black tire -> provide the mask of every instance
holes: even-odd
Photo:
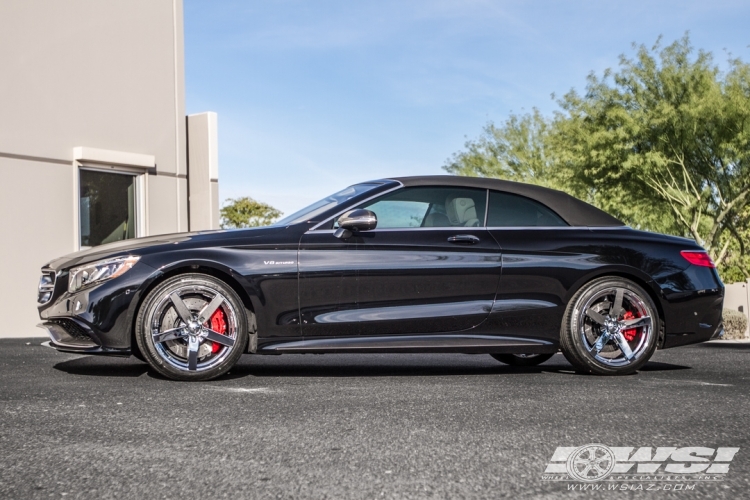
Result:
[[[634,373],[648,361],[656,349],[660,327],[658,311],[649,294],[634,282],[621,277],[604,277],[593,280],[582,287],[569,302],[561,325],[560,340],[563,354],[578,372],[602,375],[624,375]],[[629,359],[626,351],[630,351],[633,355]],[[641,325],[627,329],[628,325]]]
[[[525,367],[536,366],[543,363],[551,358],[555,353],[545,353],[543,354],[491,354],[492,357],[498,361],[513,366],[518,366]]]
[[[248,320],[246,310],[241,300],[233,289],[222,281],[210,275],[192,273],[179,275],[166,280],[157,286],[147,295],[138,312],[135,327],[135,335],[138,349],[150,366],[159,373],[173,380],[190,381],[208,380],[221,376],[231,369],[245,351],[248,341]],[[214,325],[214,314],[218,314],[224,330],[220,337],[208,329]],[[218,303],[214,313],[204,322],[200,324],[199,312],[211,309],[213,303]],[[190,315],[190,321],[184,321],[184,315]]]

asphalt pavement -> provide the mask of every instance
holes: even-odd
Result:
[[[631,498],[750,498],[750,343],[716,343],[659,351],[638,374],[622,377],[578,376],[560,354],[537,368],[519,369],[500,364],[488,355],[318,355],[244,356],[226,377],[205,383],[182,383],[165,380],[136,359],[89,357],[59,353],[45,347],[36,339],[0,339],[0,499],[64,498],[229,498],[285,498],[342,499],[399,498]],[[544,471],[557,447],[573,447],[597,442],[612,447],[740,447],[722,481],[697,481],[670,492],[676,483],[653,481],[655,491],[640,490],[637,483],[624,481],[628,491],[571,491],[572,482],[545,479]]]

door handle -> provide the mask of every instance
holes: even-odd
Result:
[[[474,244],[479,243],[480,239],[473,235],[464,234],[462,235],[458,235],[452,236],[447,239],[448,242],[460,244]]]

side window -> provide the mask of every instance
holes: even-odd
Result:
[[[486,190],[480,189],[444,187],[414,187],[403,189],[387,194],[380,198],[371,201],[359,207],[373,211],[378,219],[377,228],[461,227],[472,227],[483,226],[486,203]]]
[[[569,225],[554,212],[539,202],[518,195],[502,192],[490,191],[487,227],[512,227],[559,226]]]

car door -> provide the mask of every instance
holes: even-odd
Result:
[[[486,319],[491,309],[501,273],[501,259],[498,245],[484,226],[487,190],[456,187],[431,186],[403,188],[363,203],[357,207],[373,211],[379,220],[376,229],[357,232],[345,240],[334,236],[333,220],[327,227],[307,232],[301,239],[299,255],[300,318],[304,337],[361,335],[374,336],[397,334],[425,334],[466,330],[476,326]]]
[[[486,325],[503,335],[547,337],[554,338],[558,335],[563,314],[566,306],[565,299],[572,285],[580,278],[582,271],[596,265],[582,249],[581,242],[586,240],[590,230],[586,227],[571,227],[553,211],[538,201],[520,195],[490,190],[489,197],[487,228],[501,247],[503,272],[491,319]]]

